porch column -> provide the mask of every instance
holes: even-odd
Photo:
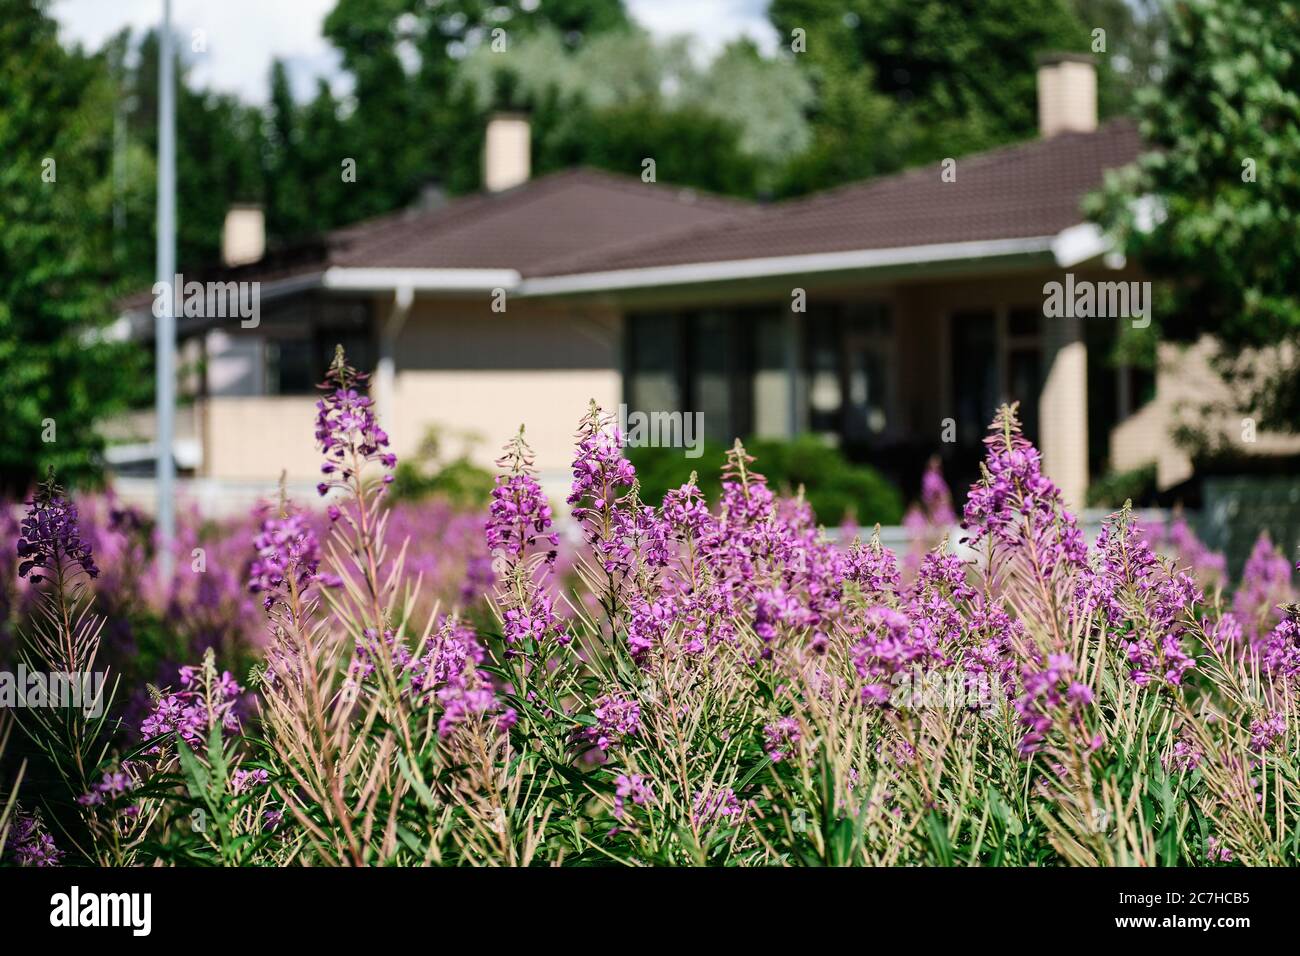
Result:
[[[379,357],[375,374],[375,393],[378,407],[390,432],[395,431],[396,420],[395,397],[395,363],[396,341],[407,319],[413,300],[413,288],[406,286],[395,289],[391,308],[388,315],[381,322],[379,337]]]
[[[799,323],[798,314],[792,310],[785,315],[785,356],[787,392],[787,438],[794,439],[800,434],[802,421],[802,404],[800,392],[800,376]]]
[[[1046,372],[1039,405],[1040,437],[1044,471],[1059,486],[1068,508],[1076,511],[1084,506],[1088,481],[1087,357],[1080,319],[1075,318],[1058,318],[1044,321],[1044,359]]]

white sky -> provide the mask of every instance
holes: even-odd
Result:
[[[192,38],[194,29],[205,31],[206,53],[187,53],[197,85],[237,94],[251,102],[264,102],[270,63],[277,56],[286,61],[297,95],[310,95],[319,76],[333,77],[339,70],[337,57],[321,35],[320,25],[336,0],[173,0],[173,18],[178,35]],[[685,33],[693,35],[698,51],[706,55],[739,35],[749,36],[770,50],[776,38],[764,15],[767,0],[625,0],[634,18],[658,36]],[[52,8],[65,42],[79,42],[93,49],[126,25],[140,31],[161,20],[162,0],[54,0]]]

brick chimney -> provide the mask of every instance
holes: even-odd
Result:
[[[262,207],[257,205],[234,205],[229,208],[224,221],[222,237],[222,260],[226,266],[231,267],[249,264],[259,261],[264,256],[266,243],[265,228],[265,216]]]
[[[524,183],[530,178],[531,166],[531,136],[529,119],[524,113],[495,113],[489,120],[486,133],[483,162],[483,182],[486,189],[492,192],[502,191]]]
[[[1067,53],[1049,53],[1038,56],[1037,86],[1039,130],[1044,139],[1066,131],[1090,132],[1097,128],[1097,78],[1094,58],[1090,54]]]

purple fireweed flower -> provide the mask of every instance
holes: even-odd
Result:
[[[1232,850],[1224,845],[1213,836],[1209,836],[1206,842],[1206,859],[1213,862],[1231,862],[1234,857]]]
[[[849,550],[845,578],[858,584],[868,598],[877,599],[887,594],[896,592],[900,584],[900,573],[895,555],[882,546],[875,536],[866,546],[856,540]]]
[[[227,670],[209,680],[203,676],[204,669],[184,665],[180,670],[181,690],[161,695],[139,729],[141,736],[147,740],[161,735],[175,733],[192,748],[205,747],[211,727],[218,724],[226,733],[239,730],[239,720],[234,708],[243,689]],[[160,748],[154,747],[146,753],[157,754]]]
[[[974,545],[990,536],[998,544],[1032,555],[1032,572],[1041,579],[1051,578],[1058,567],[1082,568],[1086,565],[1087,545],[1073,516],[1064,509],[1059,489],[1041,472],[1041,456],[1037,449],[1022,436],[1014,403],[999,410],[984,441],[988,450],[982,467],[983,479],[972,487],[968,495],[962,523],[970,532],[969,543]]]
[[[744,807],[732,788],[697,791],[693,799],[691,819],[694,826],[705,827],[716,821],[731,824],[738,822],[744,816]]]
[[[1233,615],[1239,623],[1245,639],[1253,646],[1259,643],[1282,618],[1279,606],[1293,600],[1294,594],[1291,583],[1291,563],[1276,549],[1266,531],[1260,534],[1243,569],[1241,582],[1233,598]]]
[[[1162,764],[1166,770],[1173,770],[1183,772],[1189,772],[1199,767],[1204,758],[1204,753],[1195,741],[1183,736],[1175,740],[1173,747],[1170,751],[1162,756]]]
[[[1157,557],[1127,509],[1105,524],[1098,540],[1099,566],[1085,575],[1076,592],[1085,610],[1099,609],[1106,623],[1120,633],[1119,643],[1131,665],[1130,678],[1143,687],[1153,682],[1171,687],[1179,687],[1186,671],[1196,666],[1180,640],[1187,630],[1193,608],[1204,599],[1195,581],[1185,573],[1174,571]]]
[[[861,693],[863,702],[882,705],[889,702],[894,675],[939,663],[943,658],[938,649],[934,634],[925,623],[912,620],[904,612],[885,606],[877,606],[867,610],[863,622],[861,635],[852,647],[853,667],[864,683]]]
[[[584,537],[602,568],[609,574],[626,573],[631,568],[632,550],[625,535],[632,529],[632,521],[625,512],[632,498],[631,488],[635,480],[635,469],[623,455],[621,434],[611,421],[594,403],[580,425],[577,453],[573,463],[573,481],[567,503],[572,506],[571,515],[583,529]]]
[[[1294,683],[1300,676],[1300,623],[1292,616],[1288,616],[1275,626],[1262,643],[1260,654],[1263,669],[1273,678]]]
[[[14,815],[7,843],[7,848],[15,863],[20,866],[41,867],[54,867],[59,865],[64,855],[58,848],[45,828],[38,812],[30,814],[19,812]]]
[[[625,814],[626,801],[630,799],[633,804],[638,806],[653,804],[655,799],[652,781],[640,774],[620,774],[616,779],[616,786],[614,802],[614,815],[616,819],[622,820]]]
[[[92,784],[89,792],[78,797],[77,802],[83,806],[96,806],[108,801],[112,801],[126,794],[135,788],[135,783],[124,771],[105,771],[98,783]]]
[[[620,744],[626,737],[636,735],[639,729],[640,709],[638,702],[625,696],[620,692],[615,691],[601,697],[595,702],[594,715],[597,723],[582,730],[582,737],[601,751],[607,752]]]
[[[1251,736],[1250,749],[1256,753],[1262,753],[1272,747],[1286,733],[1286,720],[1284,714],[1277,712],[1270,712],[1265,717],[1252,720],[1249,728]]]
[[[559,644],[563,646],[570,642],[571,636],[567,630],[558,627],[559,619],[554,609],[554,602],[550,595],[541,589],[534,589],[529,595],[525,603],[507,608],[503,614],[503,637],[509,645],[522,645],[529,641],[539,644],[550,634],[554,633]]]
[[[320,552],[318,539],[303,513],[284,512],[277,517],[265,512],[260,529],[252,544],[257,554],[249,569],[248,590],[254,594],[264,594],[263,605],[268,610],[279,600],[288,600],[291,585],[301,594],[314,584],[335,587],[342,583],[336,576],[319,574]]]
[[[498,467],[508,470],[506,474],[496,477],[485,527],[486,542],[490,552],[504,556],[510,568],[524,558],[527,552],[541,540],[549,547],[544,560],[549,564],[554,565],[558,546],[558,536],[552,529],[552,514],[550,506],[536,479],[533,453],[524,440],[522,426],[519,434],[505,446],[505,453],[497,462]]]
[[[775,764],[790,756],[800,742],[802,735],[798,721],[793,716],[784,716],[762,728],[765,740],[764,749],[768,756]]]
[[[711,524],[712,518],[702,493],[693,481],[665,493],[662,508],[662,520],[677,541],[700,539]]]
[[[626,636],[629,650],[636,661],[644,663],[650,650],[661,645],[677,617],[677,609],[671,599],[665,595],[649,598],[635,593],[630,599]]]
[[[66,498],[62,488],[56,484],[51,470],[49,477],[39,485],[21,525],[17,545],[17,554],[20,560],[18,575],[36,584],[60,571],[78,568],[90,578],[98,577],[99,570],[94,561],[90,545],[82,540],[78,524],[78,512],[75,504]]]
[[[234,794],[239,794],[256,787],[265,786],[269,781],[269,773],[264,769],[258,768],[250,771],[239,768],[234,771],[231,778],[231,789]]]
[[[1087,740],[1084,730],[1084,715],[1092,703],[1093,695],[1089,687],[1072,679],[1076,665],[1068,655],[1051,653],[1043,662],[1022,665],[1022,680],[1023,692],[1013,704],[1025,729],[1019,748],[1022,756],[1029,756],[1041,748],[1054,726],[1064,724],[1083,734],[1088,750],[1095,750],[1102,744],[1098,735]]]
[[[333,488],[346,488],[366,462],[378,462],[390,472],[396,465],[396,457],[388,450],[389,440],[387,433],[380,427],[373,410],[373,400],[359,391],[365,387],[368,377],[347,365],[340,345],[324,383],[318,387],[326,394],[316,402],[316,440],[325,460],[320,468],[324,478],[316,487],[323,497]],[[385,484],[392,481],[392,473],[384,475]]]

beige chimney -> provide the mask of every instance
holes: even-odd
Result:
[[[265,254],[265,217],[262,207],[255,205],[233,205],[227,212],[224,222],[222,238],[222,261],[228,268],[258,262]]]
[[[497,113],[490,119],[487,127],[483,161],[483,180],[485,188],[492,192],[508,189],[523,183],[529,179],[531,170],[531,142],[530,123],[526,115],[516,113]]]
[[[1090,132],[1097,128],[1097,78],[1094,58],[1088,54],[1066,53],[1052,53],[1039,55],[1037,77],[1039,133],[1044,139],[1066,131]]]

